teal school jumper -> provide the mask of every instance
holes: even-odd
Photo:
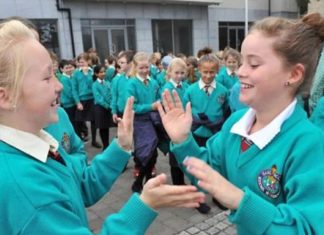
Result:
[[[108,67],[105,72],[106,76],[105,74],[105,79],[103,80],[110,82],[111,82],[114,77],[115,71],[115,67],[113,66],[108,66]]]
[[[166,75],[166,70],[163,69],[159,74],[158,73],[156,77],[158,78],[156,80],[159,87],[159,94],[161,97],[162,91],[162,89],[166,82],[167,82],[166,77],[167,73]]]
[[[133,96],[134,98],[134,110],[136,114],[143,114],[152,111],[152,104],[159,99],[159,87],[156,81],[152,79],[151,78],[146,86],[145,86],[142,81],[135,77],[131,77],[129,81],[128,88],[128,97]]]
[[[160,72],[161,71],[157,68],[158,67],[152,64],[150,64],[150,77],[154,79],[155,80],[157,80],[157,76]]]
[[[324,131],[324,96],[322,96],[319,100],[310,118],[311,122],[318,126],[319,127]]]
[[[228,74],[226,67],[224,68],[226,69],[221,70],[217,76],[217,82],[221,83],[224,86],[229,90],[233,87],[233,85],[239,81],[239,80],[238,76],[234,75],[235,76]]]
[[[88,226],[87,216],[84,206],[90,206],[97,202],[110,188],[120,174],[129,159],[130,155],[119,148],[118,143],[114,141],[104,152],[96,156],[89,167],[85,157],[67,155],[60,145],[59,151],[65,162],[65,166],[50,158],[44,163],[37,160],[4,142],[0,142],[0,187],[7,189],[0,194],[0,234],[69,234],[74,235],[92,234]],[[107,234],[111,235],[120,234],[143,234],[158,214],[141,201],[138,194],[133,194],[129,201],[124,205],[118,213],[108,216],[105,220],[100,234]]]
[[[62,74],[59,80],[63,86],[63,88],[61,92],[60,100],[61,106],[65,108],[69,108],[75,106],[76,104],[75,100],[73,96],[72,89],[72,78],[64,74]]]
[[[186,156],[195,156],[205,161],[213,168],[219,172],[232,183],[243,190],[245,194],[237,210],[231,211],[229,220],[237,225],[238,235],[263,234],[283,234],[287,235],[304,234],[324,234],[324,227],[322,223],[324,219],[324,160],[324,136],[322,132],[307,120],[306,114],[298,104],[294,112],[283,124],[280,131],[269,144],[261,150],[254,144],[242,154],[240,150],[241,136],[230,133],[231,127],[242,117],[246,110],[241,110],[231,115],[223,126],[222,130],[209,139],[206,148],[199,148],[191,135],[185,142],[178,145],[172,145],[171,150],[176,156],[178,162],[182,163]],[[191,180],[197,182],[193,177],[186,173]]]
[[[85,158],[86,160],[86,153],[84,149],[84,144],[75,132],[73,127],[67,114],[63,108],[59,107],[57,112],[58,114],[58,119],[59,121],[51,124],[45,128],[43,129],[52,135],[59,143],[60,145],[67,154],[79,157],[80,158]]]
[[[101,83],[97,80],[93,83],[92,88],[92,89],[94,97],[94,103],[100,105],[106,109],[108,109],[110,108],[111,98],[111,85],[109,81],[103,81],[103,83]]]
[[[93,99],[92,86],[93,81],[92,74],[93,76],[93,71],[90,67],[89,70],[87,74],[84,74],[79,68],[72,76],[72,90],[75,103],[80,103],[80,101],[84,101],[88,100]]]
[[[223,118],[224,114],[223,110],[228,107],[228,95],[229,97],[228,91],[225,87],[218,83],[216,83],[216,87],[213,91],[209,96],[205,93],[204,89],[199,89],[199,81],[190,86],[186,91],[183,99],[184,101],[184,106],[187,102],[191,102],[192,111],[192,115],[199,119],[198,113],[203,113],[208,116],[209,119],[212,123]],[[195,130],[194,134],[198,136],[207,138],[213,135],[212,134],[211,130],[204,126],[201,126]]]
[[[122,114],[124,111],[128,97],[127,92],[127,88],[129,80],[124,73],[120,73],[122,74],[118,74],[113,78],[111,88],[112,95],[111,104],[112,114]]]
[[[183,98],[186,91],[189,87],[188,83],[184,81],[182,81],[182,85],[181,88],[177,88],[173,85],[174,84],[168,81],[163,87],[162,92],[166,91],[164,90],[169,90],[172,95],[172,91],[175,90],[178,94],[181,101],[184,107],[184,102]]]
[[[229,105],[232,113],[233,112],[234,112],[241,109],[246,108],[247,108],[247,106],[241,102],[240,102],[239,98],[241,85],[240,86],[240,81],[237,81],[233,86],[230,91],[229,101]]]

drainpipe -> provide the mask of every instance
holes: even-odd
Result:
[[[63,12],[67,12],[68,16],[68,18],[70,33],[72,49],[73,58],[75,58],[76,55],[75,50],[75,46],[73,30],[72,23],[71,9],[69,8],[62,8],[60,5],[60,0],[56,0],[56,4],[57,10]]]

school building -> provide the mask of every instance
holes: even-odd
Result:
[[[245,34],[245,22],[251,23],[266,16],[273,15],[297,18],[299,10],[295,0],[157,0],[36,0],[0,0],[0,19],[12,16],[21,16],[32,20],[38,27],[42,43],[63,58],[72,58],[90,48],[96,48],[101,58],[109,54],[113,54],[123,50],[131,49],[150,53],[154,51],[166,52],[171,51],[177,53],[181,52],[187,55],[194,55],[202,47],[209,46],[216,50],[222,49],[228,45],[239,50]]]

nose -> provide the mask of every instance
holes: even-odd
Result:
[[[63,86],[60,81],[56,78],[54,79],[55,81],[55,89],[58,93],[59,92],[63,89]]]
[[[237,74],[240,80],[242,80],[240,79],[246,76],[244,65],[242,64],[238,69]]]

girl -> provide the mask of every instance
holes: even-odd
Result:
[[[193,56],[191,56],[186,59],[187,71],[187,78],[186,82],[190,85],[194,83],[200,79],[200,74],[197,67],[198,67],[198,60]]]
[[[78,56],[77,60],[79,65],[79,69],[74,72],[72,80],[72,93],[77,107],[75,115],[76,129],[77,134],[82,138],[81,131],[82,133],[82,122],[91,121],[91,128],[92,146],[96,148],[101,148],[100,144],[96,142],[96,130],[94,121],[93,108],[93,94],[92,89],[93,77],[93,69],[89,66],[88,61],[91,59],[87,53],[83,53]]]
[[[117,123],[118,119],[118,117],[121,117],[124,111],[125,106],[127,98],[127,92],[126,94],[127,89],[128,79],[128,74],[131,64],[131,63],[134,53],[133,51],[124,51],[126,52],[121,52],[119,56],[118,57],[118,63],[120,67],[120,72],[113,78],[112,83],[112,92],[111,109],[113,121],[115,123]]]
[[[196,178],[199,186],[213,195],[218,201],[231,210],[230,220],[237,225],[238,234],[324,234],[322,223],[324,216],[324,160],[324,137],[323,132],[310,123],[303,109],[296,102],[296,93],[309,90],[324,40],[324,18],[317,13],[312,13],[298,20],[291,20],[272,17],[256,22],[242,44],[243,63],[238,72],[241,83],[240,100],[251,108],[237,112],[230,117],[221,130],[208,141],[206,148],[199,148],[190,134],[191,119],[191,109],[188,103],[185,113],[178,98],[174,104],[169,93],[164,94],[165,112],[160,105],[159,109],[165,128],[173,143],[172,149],[180,163],[184,162],[184,167],[191,179]],[[186,159],[186,156],[197,156]]]
[[[158,137],[154,125],[154,120],[152,120],[152,111],[157,111],[157,104],[159,87],[155,80],[151,79],[149,76],[149,58],[146,53],[138,52],[134,57],[132,67],[130,74],[131,78],[128,85],[128,97],[133,96],[134,98],[134,109],[135,113],[134,126],[134,156],[135,166],[139,169],[132,187],[133,192],[139,192],[142,190],[144,177],[147,180],[151,178],[153,168],[156,162],[157,154]]]
[[[111,99],[111,91],[110,82],[105,80],[105,67],[101,65],[94,66],[94,73],[93,77],[95,81],[92,86],[92,89],[94,97],[94,104],[95,124],[99,131],[103,146],[103,150],[108,146],[109,142],[109,128],[111,125],[112,121],[110,105]]]
[[[128,102],[124,119],[119,119],[118,140],[113,142],[112,146],[92,161],[91,167],[87,166],[86,161],[80,157],[70,157],[53,137],[41,129],[47,125],[58,120],[57,112],[58,104],[57,100],[62,87],[58,80],[53,76],[52,62],[47,51],[38,41],[30,29],[20,22],[14,20],[0,24],[0,154],[0,186],[7,189],[0,194],[0,234],[91,234],[84,206],[88,206],[94,203],[102,197],[122,170],[130,155],[127,151],[130,149],[132,141],[132,98]],[[149,225],[157,215],[155,209],[167,206],[183,206],[190,207],[197,206],[197,202],[204,200],[202,194],[196,192],[193,186],[171,186],[165,185],[166,179],[165,175],[160,175],[146,184],[141,195],[134,194],[121,211],[107,218],[102,229],[101,234],[144,234]],[[31,58],[25,55],[35,55]]]
[[[217,81],[227,88],[228,90],[232,90],[231,89],[235,83],[239,80],[237,75],[237,71],[240,64],[240,54],[237,50],[230,48],[226,51],[226,52],[224,56],[225,66],[226,68],[222,70],[221,71],[218,75],[217,77]]]
[[[171,62],[168,68],[167,72],[169,79],[167,83],[163,87],[162,91],[169,90],[170,92],[174,90],[177,92],[181,100],[182,100],[183,97],[186,90],[189,86],[187,83],[183,82],[184,79],[186,75],[187,69],[186,64],[183,60],[183,59],[178,58],[174,58]],[[172,181],[174,185],[184,185],[185,183],[184,179],[184,175],[180,168],[179,167],[177,161],[176,161],[173,153],[169,151],[169,159],[170,169]]]

